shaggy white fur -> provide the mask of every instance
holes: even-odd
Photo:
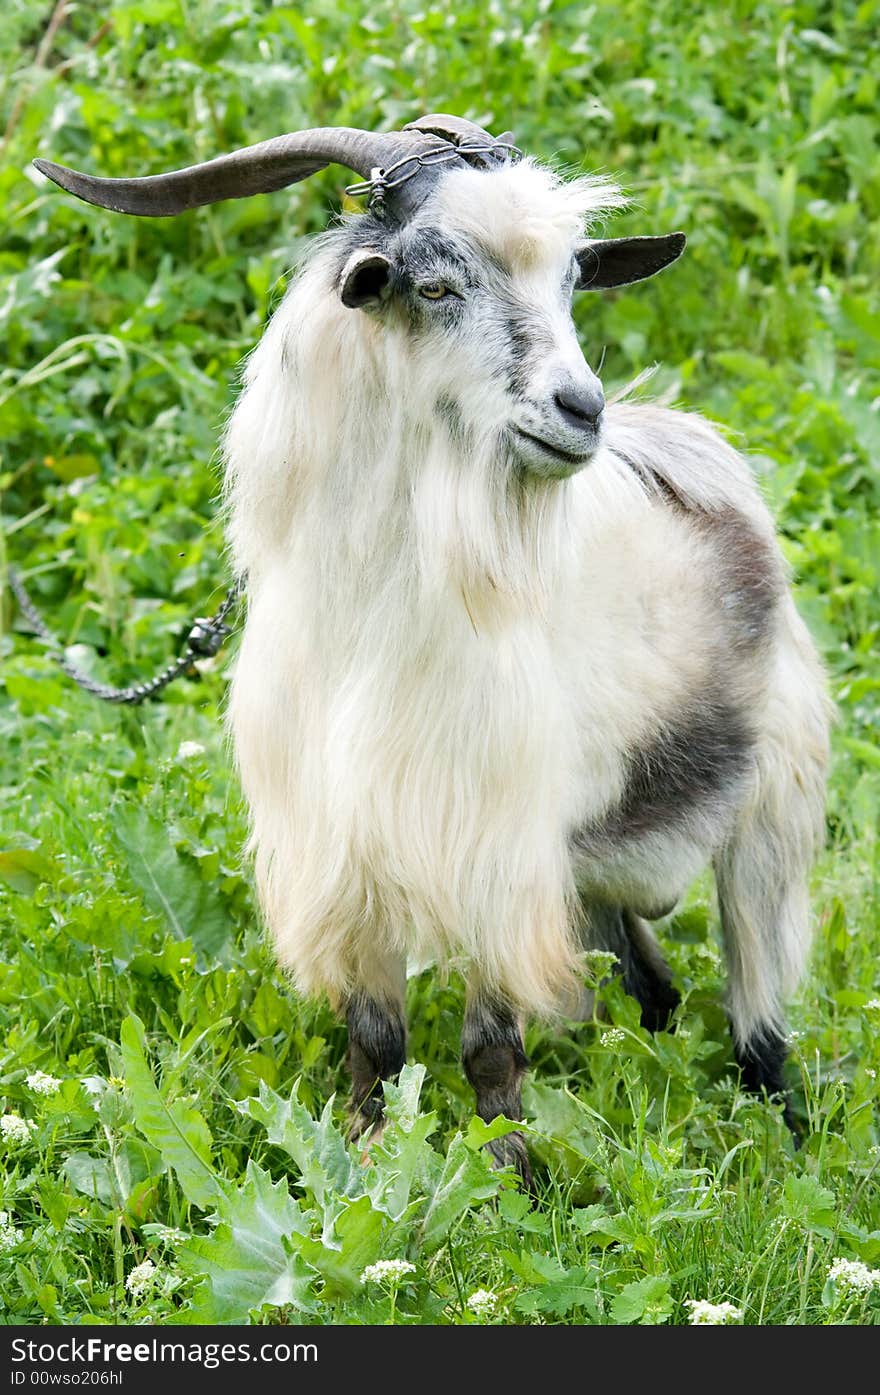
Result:
[[[448,172],[405,236],[414,246],[427,228],[468,254],[471,279],[454,305],[406,314],[395,298],[364,312],[341,304],[338,277],[353,235],[348,227],[320,238],[252,356],[225,442],[232,547],[236,568],[248,574],[248,615],[231,697],[230,728],[253,823],[252,842],[262,903],[280,955],[302,990],[343,1001],[354,986],[396,996],[407,956],[460,964],[528,1013],[553,1012],[571,991],[580,941],[579,889],[649,914],[669,907],[708,861],[717,862],[731,975],[730,1006],[739,1039],[781,1024],[783,999],[801,972],[809,941],[806,878],[821,824],[828,713],[822,677],[810,641],[783,590],[763,636],[746,634],[737,552],[745,538],[773,586],[782,575],[769,518],[744,460],[701,418],[629,402],[607,407],[603,440],[585,468],[562,479],[522,471],[509,444],[511,422],[533,430],[558,380],[584,369],[565,286],[574,247],[593,218],[622,202],[618,190],[600,179],[563,182],[528,161],[498,170]],[[682,714],[722,700],[746,714],[754,745],[713,798],[695,790],[693,805],[654,825],[610,832],[638,752],[649,751]],[[511,389],[511,318],[519,389]]]

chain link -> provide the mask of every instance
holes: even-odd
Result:
[[[9,583],[22,614],[36,634],[54,651],[59,667],[83,690],[104,701],[120,705],[138,705],[162,692],[168,685],[192,668],[197,659],[212,656],[218,652],[231,630],[224,622],[244,591],[244,579],[237,580],[228,591],[216,614],[211,617],[198,617],[191,627],[184,653],[148,681],[119,688],[101,683],[92,678],[66,656],[58,639],[52,633],[28,593],[20,574],[11,567],[8,572]]]

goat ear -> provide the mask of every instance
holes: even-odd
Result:
[[[393,265],[387,257],[373,249],[363,249],[354,253],[343,269],[340,281],[339,292],[343,304],[351,308],[368,308],[377,306],[387,298],[391,288]]]
[[[588,290],[608,288],[627,284],[651,277],[681,256],[686,244],[686,237],[681,231],[665,235],[650,237],[635,237],[588,241],[576,249],[576,257],[581,270],[575,289]]]

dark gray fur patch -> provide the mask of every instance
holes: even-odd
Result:
[[[774,543],[757,533],[747,519],[731,508],[718,513],[694,515],[694,520],[715,551],[719,562],[716,580],[720,603],[735,649],[746,655],[766,640],[772,631],[779,603],[786,589],[780,557]]]
[[[335,273],[338,278],[353,252],[364,249],[373,249],[387,257],[393,264],[395,276],[395,289],[402,291],[409,289],[413,278],[425,274],[441,273],[444,267],[454,271],[465,285],[473,285],[473,256],[469,259],[466,251],[438,230],[429,227],[403,230],[388,226],[370,213],[353,217],[333,233],[336,248]]]
[[[444,394],[438,398],[435,404],[435,412],[445,423],[451,439],[459,444],[464,442],[466,434],[462,413],[459,404],[451,397]]]
[[[500,1115],[514,1120],[522,1117],[521,1081],[528,1064],[519,1027],[511,1010],[497,1000],[479,997],[468,1003],[462,1034],[462,1058],[466,1075],[474,1090],[476,1113],[488,1123]],[[520,1133],[512,1133],[487,1145],[498,1165],[515,1167],[528,1188],[533,1184],[525,1143]]]
[[[473,274],[474,259],[452,239],[438,230],[428,227],[412,230],[401,244],[401,260],[404,271],[411,276],[448,268],[454,271],[466,287],[475,284]]]
[[[510,305],[504,312],[502,332],[510,354],[509,389],[513,394],[522,398],[529,396],[536,360],[545,352],[551,352],[554,346],[551,336],[535,323],[533,313],[526,308]]]
[[[395,241],[395,232],[373,214],[365,213],[347,219],[327,236],[333,239],[333,245],[336,253],[335,264],[335,274],[339,276],[353,252],[370,247],[391,257],[390,249]]]
[[[511,364],[509,379],[510,390],[519,397],[527,396],[535,347],[534,338],[525,316],[512,312],[504,318],[503,333],[510,350]]]
[[[486,1122],[502,1113],[509,1117],[517,1118],[520,1110],[520,1084],[522,1075],[528,1065],[518,1024],[509,1008],[497,1002],[481,998],[468,1004],[462,1031],[462,1059],[466,1075],[475,1092],[477,1112]]]
[[[697,509],[678,493],[671,481],[618,450],[617,454],[640,477],[647,479],[669,506],[684,513],[714,549],[719,567],[715,578],[720,604],[735,650],[743,654],[751,652],[769,636],[775,622],[778,604],[787,590],[781,558],[774,542],[757,533],[748,519],[732,508],[711,512]]]
[[[622,798],[599,820],[574,834],[574,846],[589,851],[604,843],[615,842],[686,823],[691,813],[728,792],[732,792],[749,769],[755,734],[740,710],[720,697],[704,694],[698,702],[663,726],[652,742],[629,756]]]
[[[352,1106],[360,1114],[362,1127],[381,1118],[383,1103],[382,1081],[396,1078],[405,1063],[405,1027],[398,1008],[377,1001],[362,993],[355,993],[350,1000],[347,1009],[347,1019],[349,1034],[349,1064],[352,1080]]]

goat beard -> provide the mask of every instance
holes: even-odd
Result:
[[[474,628],[490,627],[523,612],[543,618],[573,554],[569,481],[549,480],[525,473],[505,445],[502,431],[469,432],[454,447],[436,431],[416,442],[412,457],[417,461],[412,499],[421,583],[431,594],[453,585],[459,589]]]

